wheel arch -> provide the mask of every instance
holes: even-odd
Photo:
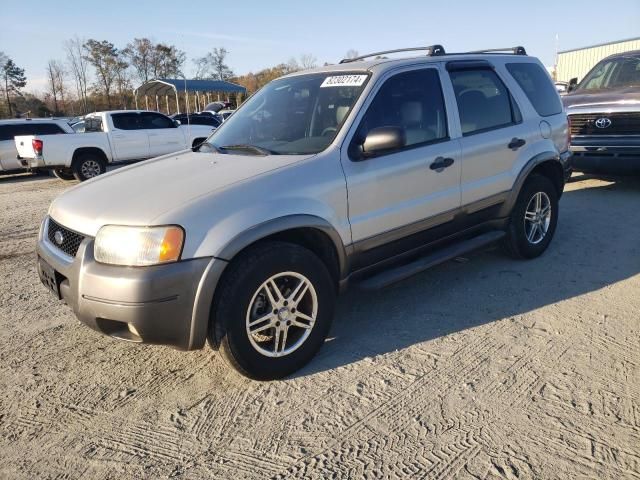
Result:
[[[234,236],[220,251],[218,256],[226,261],[230,261],[241,252],[247,248],[261,242],[272,240],[287,241],[307,248],[316,254],[325,263],[336,282],[345,277],[347,270],[347,257],[341,237],[334,227],[327,221],[317,216],[304,214],[297,214],[277,218],[261,223]]]
[[[556,188],[558,193],[558,198],[562,195],[565,182],[565,171],[559,155],[555,152],[543,152],[536,155],[529,160],[521,170],[507,199],[502,208],[500,216],[505,217],[510,214],[526,181],[531,175],[540,174],[550,179]]]
[[[106,166],[110,162],[106,154],[101,148],[97,147],[81,147],[76,149],[73,153],[72,157],[71,166],[82,156],[86,154],[93,154],[98,156],[104,161]]]

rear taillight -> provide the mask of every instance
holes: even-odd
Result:
[[[35,150],[36,155],[42,155],[43,147],[43,141],[41,140],[36,139],[32,139],[32,145],[34,152]]]

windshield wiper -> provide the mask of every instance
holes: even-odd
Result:
[[[235,145],[231,145],[218,147],[219,150],[238,150],[251,151],[256,153],[260,155],[277,155],[278,153],[274,151],[261,147],[253,145],[245,144],[239,144]]]

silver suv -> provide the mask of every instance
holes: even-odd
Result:
[[[414,53],[410,58],[386,59],[387,51],[276,79],[251,97],[197,150],[168,155],[115,171],[75,187],[54,200],[42,226],[37,247],[39,275],[54,294],[70,305],[81,322],[104,334],[130,341],[170,345],[185,350],[203,348],[206,338],[240,373],[259,380],[284,377],[307,363],[322,345],[330,329],[336,295],[350,285],[376,290],[461,254],[500,241],[515,257],[534,258],[546,251],[557,227],[559,201],[569,169],[567,120],[558,95],[543,66],[519,47],[514,50],[447,54],[441,46],[401,50]]]

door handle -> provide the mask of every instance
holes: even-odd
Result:
[[[520,148],[526,144],[525,140],[520,138],[514,137],[508,145],[508,149],[516,150]]]
[[[441,157],[437,157],[434,161],[430,166],[430,169],[440,172],[454,164],[454,159],[447,157],[448,158]]]

